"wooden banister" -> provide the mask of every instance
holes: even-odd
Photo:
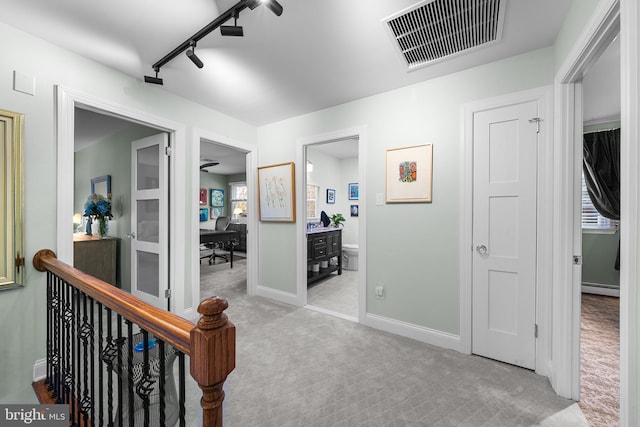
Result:
[[[222,387],[227,376],[235,367],[235,326],[228,319],[224,311],[229,306],[225,298],[215,297],[209,298],[201,302],[197,311],[202,315],[196,325],[183,318],[145,303],[136,297],[105,282],[68,265],[56,259],[56,255],[52,250],[44,249],[36,253],[33,259],[33,265],[39,271],[49,271],[96,301],[134,323],[190,357],[190,373],[204,393],[200,402],[203,409],[203,427],[222,426],[222,402],[224,398]]]

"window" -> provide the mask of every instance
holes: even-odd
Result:
[[[246,218],[247,214],[247,187],[246,182],[235,182],[230,184],[230,189],[231,217],[236,220],[242,218]]]
[[[619,221],[607,218],[599,214],[592,203],[587,189],[583,172],[581,181],[582,193],[582,229],[599,230],[609,230],[613,231],[619,229]]]
[[[318,203],[319,187],[312,185],[307,185],[306,198],[306,216],[307,220],[319,220],[318,207]]]

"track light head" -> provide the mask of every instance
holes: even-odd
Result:
[[[159,69],[158,67],[158,69],[154,69],[156,74],[156,76],[154,77],[145,75],[144,78],[145,83],[155,84],[159,85],[163,85],[163,79],[158,77]]]
[[[280,16],[283,12],[283,7],[275,0],[246,0],[245,4],[249,9],[253,10],[261,4],[265,4],[275,15]]]
[[[198,58],[194,51],[195,45],[194,46],[186,51],[186,55],[197,67],[201,69],[204,65],[202,61]]]
[[[228,36],[243,37],[243,27],[234,25],[232,26],[220,26],[220,31],[222,36]]]

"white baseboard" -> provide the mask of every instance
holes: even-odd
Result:
[[[329,315],[357,323],[359,323],[358,317],[354,316],[348,315],[331,310],[316,306],[307,304],[304,308],[321,313]]]
[[[294,306],[299,306],[296,294],[282,291],[258,285],[257,290],[257,295],[268,298]]]
[[[36,382],[46,378],[46,359],[39,359],[34,363],[33,370],[33,382]]]
[[[583,282],[581,288],[582,293],[594,294],[599,295],[607,296],[620,297],[620,289],[609,285],[596,284],[596,283]]]
[[[422,342],[440,347],[462,352],[462,348],[459,334],[455,335],[412,324],[368,313],[361,322],[364,325],[402,336],[414,339]]]

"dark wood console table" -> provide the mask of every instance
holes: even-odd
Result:
[[[307,273],[307,284],[308,286],[326,277],[332,273],[337,271],[338,276],[342,274],[342,258],[341,229],[325,229],[321,230],[313,231],[307,233],[307,263],[309,267],[315,264],[321,264],[323,260],[327,262],[327,268],[319,268],[319,271],[315,272],[308,268]],[[337,260],[334,264],[330,260],[337,256]]]

